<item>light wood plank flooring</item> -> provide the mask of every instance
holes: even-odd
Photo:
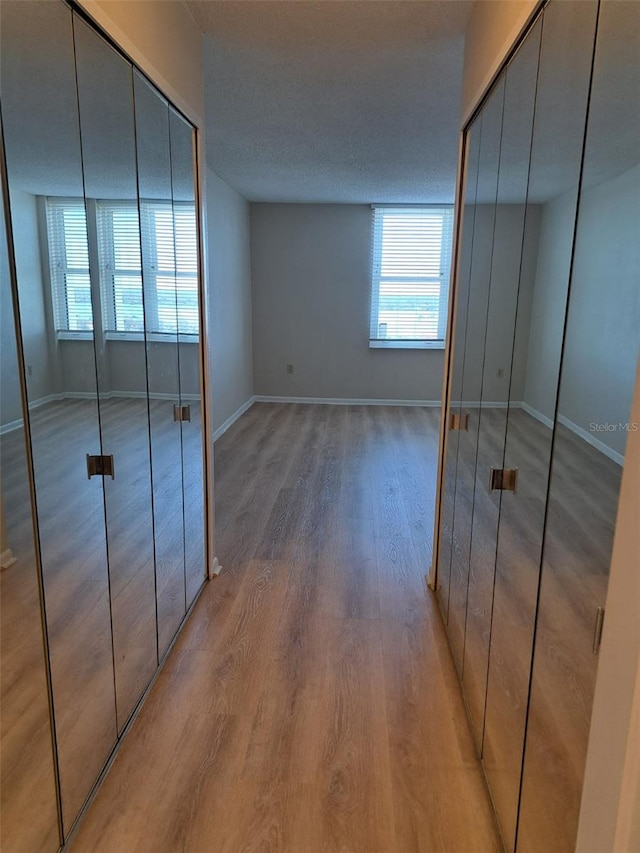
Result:
[[[225,570],[208,585],[70,846],[73,851],[188,853],[258,851],[298,853],[398,851],[442,851],[480,853],[500,850],[437,605],[423,585],[430,558],[439,411],[429,409],[256,404],[215,444],[217,552]]]

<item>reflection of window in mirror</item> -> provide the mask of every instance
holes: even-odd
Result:
[[[57,332],[91,332],[93,328],[86,215],[84,201],[67,199],[46,199],[47,235],[55,327]]]
[[[101,300],[106,331],[122,335],[141,336],[146,331],[157,336],[179,334],[187,339],[198,339],[198,313],[197,240],[194,204],[165,201],[142,201],[139,206],[131,201],[98,201],[85,207],[84,200],[47,198],[46,203],[47,234],[55,326],[58,335],[89,333],[93,330],[87,230],[87,218],[93,218],[98,240]],[[142,259],[140,251],[142,231]]]

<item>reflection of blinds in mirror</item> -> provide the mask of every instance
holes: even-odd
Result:
[[[148,316],[153,324],[153,331],[164,333],[198,334],[198,287],[197,272],[198,264],[195,210],[194,205],[151,202],[142,202],[141,207],[143,252],[145,279],[145,296],[149,306]]]
[[[128,201],[102,201],[89,203],[86,214],[83,200],[47,199],[47,225],[56,331],[91,331],[93,327],[87,236],[87,214],[93,222],[94,214],[98,243],[98,261],[103,323],[106,331],[141,334],[145,331],[156,334],[199,335],[198,286],[198,256],[195,208],[193,204],[156,201],[136,203]]]
[[[137,204],[122,202],[99,202],[96,209],[101,290],[103,301],[103,310],[106,329],[111,331],[144,333],[144,307],[142,291],[142,273],[140,249],[140,233]]]
[[[445,337],[452,247],[453,207],[373,207],[372,271],[370,341],[372,346],[383,346],[396,343],[443,342]]]
[[[55,327],[57,331],[92,331],[93,325],[85,204],[82,200],[68,200],[46,199],[46,216],[51,280]]]

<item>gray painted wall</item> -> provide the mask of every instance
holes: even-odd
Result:
[[[359,399],[440,400],[443,368],[443,350],[399,350],[369,349],[370,260],[371,210],[368,205],[343,205],[269,204],[251,204],[251,255],[253,290],[253,346],[254,386],[256,395]],[[286,364],[293,364],[294,374],[286,374]]]
[[[35,196],[15,189],[11,194],[12,222],[16,256],[17,275],[21,286],[21,319],[25,366],[32,371],[27,378],[30,399],[41,399],[58,392],[58,385],[56,367],[52,364],[48,326],[48,312],[43,285],[38,235],[38,214]],[[2,312],[2,376],[0,380],[2,391],[0,416],[3,424],[22,418],[16,370],[15,341],[13,330],[7,327],[14,322],[8,281],[3,284],[0,308]],[[6,252],[3,227],[2,252]],[[8,270],[3,258],[3,277]]]
[[[0,205],[0,363],[1,367],[0,384],[0,423],[4,424],[20,419],[22,415],[16,346],[9,272],[4,213],[4,205]]]
[[[545,417],[552,420],[554,416],[560,354],[562,343],[566,300],[571,258],[572,234],[575,212],[575,192],[572,191],[542,206],[539,249],[532,303],[524,397],[526,403]]]
[[[593,431],[589,424],[626,422],[629,417],[640,337],[640,241],[637,234],[640,217],[640,169],[639,165],[615,178],[583,192],[580,204],[575,257],[559,404],[559,414],[618,453],[623,455],[627,434],[624,430]],[[525,393],[526,402],[546,416],[552,417],[552,397],[554,389],[548,380],[557,352],[547,342],[557,324],[562,322],[561,302],[564,298],[563,288],[557,285],[567,273],[568,261],[566,246],[572,223],[570,200],[563,196],[544,205],[540,241],[546,245],[537,272],[532,311],[533,318]]]
[[[568,319],[559,412],[582,429],[591,432],[591,423],[616,425],[629,419],[640,339],[640,235],[638,231],[640,220],[640,164],[634,168],[584,193],[580,204],[575,261]],[[594,432],[594,437],[624,455],[627,434],[624,430]]]
[[[253,396],[251,273],[249,231],[250,227],[249,203],[209,169],[206,170],[206,184],[209,312],[212,402],[212,425],[214,431]]]
[[[475,214],[469,209],[464,213],[468,217],[473,216],[473,240],[467,231],[467,243],[473,246],[472,265],[466,267],[470,282],[469,316],[466,328],[463,397],[467,406],[481,400],[487,403],[505,403],[510,399],[517,401],[523,400],[532,295],[539,242],[540,208],[534,204],[525,209],[524,204],[502,204],[497,206],[481,204],[475,207]],[[517,316],[517,329],[514,342],[514,324]],[[498,370],[503,370],[503,377],[498,376]],[[487,303],[489,299],[489,307],[487,324]]]

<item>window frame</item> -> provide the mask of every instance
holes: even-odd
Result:
[[[43,201],[44,224],[46,241],[47,272],[49,280],[54,331],[58,337],[70,339],[92,339],[94,334],[93,325],[93,297],[91,283],[91,255],[89,247],[87,221],[87,212],[84,198],[58,197],[45,197]],[[79,329],[70,328],[71,324],[69,308],[68,290],[66,279],[69,272],[86,275],[91,306],[91,328]],[[84,232],[87,256],[87,267],[72,267],[67,262],[67,250],[64,225],[59,224],[64,221],[64,210],[71,207],[82,211],[84,215]],[[65,321],[63,326],[62,321],[63,316]]]
[[[454,205],[441,204],[417,205],[387,204],[373,204],[371,220],[371,244],[370,295],[369,326],[369,349],[445,349],[446,339],[453,247]],[[391,215],[406,214],[418,211],[434,214],[441,214],[443,219],[440,246],[440,275],[413,276],[425,284],[438,284],[438,308],[437,337],[433,338],[421,337],[417,338],[395,337],[382,338],[374,335],[374,329],[378,331],[380,324],[380,289],[385,277],[382,273],[383,257],[383,240],[384,214],[388,211]],[[396,281],[399,276],[385,276]]]

